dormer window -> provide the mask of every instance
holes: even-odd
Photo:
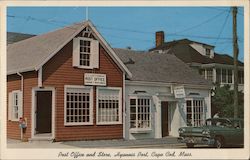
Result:
[[[73,66],[76,67],[80,68],[87,69],[99,68],[99,42],[96,40],[89,38],[82,37],[78,37],[73,39]]]
[[[211,49],[207,48],[206,49],[206,56],[210,57],[210,55]]]

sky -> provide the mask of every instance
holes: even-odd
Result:
[[[88,7],[86,10],[86,7],[7,7],[7,32],[17,32],[37,35],[49,32],[75,23],[84,21],[87,19],[91,20],[98,30],[110,45],[114,48],[125,48],[130,47],[136,50],[147,50],[155,46],[155,31],[164,31],[165,35],[165,42],[187,38],[191,40],[200,42],[215,46],[215,52],[222,54],[227,54],[233,57],[232,30],[232,13],[230,7],[167,7]],[[237,21],[237,29],[239,49],[239,60],[243,61],[244,57],[243,51],[244,39],[244,7],[238,8]]]

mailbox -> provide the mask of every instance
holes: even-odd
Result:
[[[20,117],[19,120],[19,128],[23,129],[27,127],[27,124],[24,118]]]

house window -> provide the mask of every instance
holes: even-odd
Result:
[[[232,77],[233,79],[232,74],[232,70],[228,69],[230,70],[227,70],[227,77],[228,75],[227,79],[227,83],[232,83]]]
[[[211,49],[206,48],[206,56],[210,56]]]
[[[117,87],[98,87],[97,90],[97,96],[96,98],[98,103],[97,104],[97,124],[120,124],[122,121],[122,89]]]
[[[96,40],[89,38],[82,37],[78,37],[73,39],[73,66],[76,67],[80,68],[87,69],[99,68],[99,42]]]
[[[150,98],[142,97],[136,97],[134,98],[130,98],[130,128],[143,129],[151,128],[151,117],[150,119],[151,111],[151,102]]]
[[[200,126],[204,124],[205,118],[204,104],[204,100],[200,100],[197,99],[193,100],[187,100],[186,103],[186,113],[187,125],[198,126]]]
[[[22,92],[20,90],[16,90],[9,93],[9,108],[8,119],[14,121],[18,121],[21,116],[22,118]]]
[[[65,125],[84,125],[93,124],[93,91],[92,87],[80,86],[65,86],[65,112]]]
[[[206,78],[205,75],[205,69],[201,69],[200,71],[200,75],[205,78]]]
[[[222,83],[227,83],[227,70],[226,69],[222,69]]]
[[[244,71],[238,71],[238,80],[239,84],[244,84]]]
[[[221,83],[221,69],[216,69],[216,82]]]
[[[219,83],[223,83],[230,84],[233,82],[233,78],[232,74],[234,72],[230,69],[216,69],[216,81]]]
[[[206,69],[207,74],[206,75],[206,79],[210,81],[213,81],[213,69]]]
[[[90,66],[90,58],[91,54],[90,53],[91,49],[90,47],[91,41],[87,40],[80,39],[80,49],[79,47],[80,51],[80,57],[79,62],[80,60],[80,66]]]

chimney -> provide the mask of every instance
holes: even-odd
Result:
[[[155,34],[155,39],[156,47],[157,47],[163,44],[164,42],[164,31],[157,31]]]

